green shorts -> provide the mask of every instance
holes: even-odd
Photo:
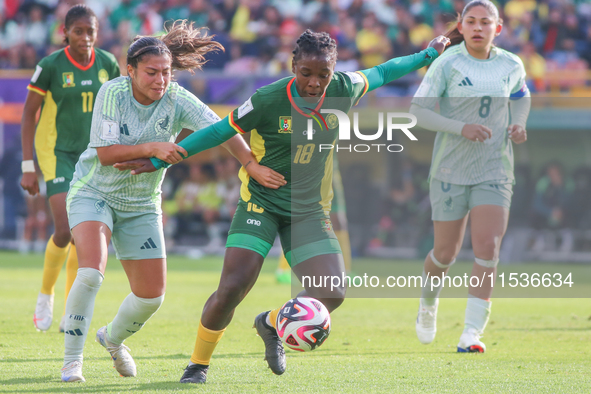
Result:
[[[236,247],[254,251],[266,257],[274,242],[277,235],[279,235],[284,254],[291,267],[297,264],[318,255],[342,253],[336,237],[334,233],[330,219],[322,211],[302,218],[294,219],[290,216],[271,213],[252,201],[246,202],[241,199],[233,218],[226,247]]]
[[[68,192],[73,175],[75,170],[75,166],[78,160],[80,155],[75,153],[70,153],[55,151],[55,150],[51,153],[41,152],[37,152],[39,166],[43,174],[47,187],[47,198],[59,193]]]
[[[491,183],[487,182],[474,185],[457,185],[445,182],[432,178],[430,184],[430,198],[432,210],[432,220],[437,221],[452,221],[464,218],[473,207],[481,205],[497,205],[510,209],[513,190],[513,184],[507,184]]]
[[[95,221],[105,223],[113,233],[111,238],[118,260],[136,260],[166,258],[165,244],[161,214],[153,213],[127,212],[111,208],[104,200],[78,196],[68,197],[67,202],[68,219],[71,230],[82,222]]]

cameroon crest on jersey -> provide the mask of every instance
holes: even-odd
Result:
[[[279,124],[280,128],[279,129],[279,133],[292,133],[292,117],[290,116],[280,116],[279,119]]]
[[[71,87],[75,87],[76,86],[74,82],[74,73],[72,72],[66,72],[62,74],[63,76],[63,88]]]

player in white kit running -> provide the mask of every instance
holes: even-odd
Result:
[[[417,116],[419,126],[437,132],[430,173],[430,194],[435,237],[434,248],[425,259],[422,292],[416,326],[417,336],[422,343],[431,343],[435,337],[438,300],[442,285],[431,288],[431,277],[443,278],[453,263],[461,247],[469,214],[471,219],[471,237],[475,260],[471,275],[479,278],[495,276],[501,242],[507,227],[514,179],[512,143],[521,143],[527,140],[525,126],[530,106],[529,92],[525,83],[525,71],[521,60],[515,55],[492,45],[494,38],[502,32],[502,21],[494,4],[486,0],[474,0],[466,5],[455,29],[447,35],[452,43],[440,57],[432,64],[413,99],[410,112]],[[481,285],[469,288],[464,329],[457,347],[457,352],[485,352],[486,346],[480,340],[490,316],[492,287],[490,279]],[[440,114],[433,111],[437,102],[440,107]]]

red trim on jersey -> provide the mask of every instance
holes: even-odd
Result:
[[[237,124],[235,122],[233,118],[233,112],[234,111],[230,112],[229,117],[228,116],[230,126],[237,132],[241,134],[245,134],[245,131]]]
[[[301,114],[306,117],[311,117],[311,115],[304,113],[296,104],[293,99],[293,97],[291,93],[291,87],[296,78],[294,76],[290,81],[287,86],[287,94],[290,102],[293,107]],[[318,111],[321,107],[323,103],[325,96],[326,92],[322,95],[321,99],[315,109],[315,111]]]
[[[46,94],[46,91],[43,90],[38,87],[34,86],[30,84],[27,87],[28,90],[34,91],[39,94],[43,96],[47,95]]]
[[[64,51],[67,57],[72,64],[76,67],[82,71],[86,71],[92,67],[94,63],[95,59],[95,51],[93,46],[92,51],[90,62],[87,66],[83,66],[74,60],[69,51],[70,46],[68,45],[65,49]]]

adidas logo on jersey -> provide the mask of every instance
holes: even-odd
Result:
[[[458,86],[473,86],[473,85],[469,78],[467,77],[466,76]]]
[[[152,238],[148,238],[148,239],[140,249],[142,250],[151,249],[157,249],[157,247]]]
[[[129,136],[130,134],[128,128],[126,124],[123,124],[123,126],[120,126],[120,134]]]

